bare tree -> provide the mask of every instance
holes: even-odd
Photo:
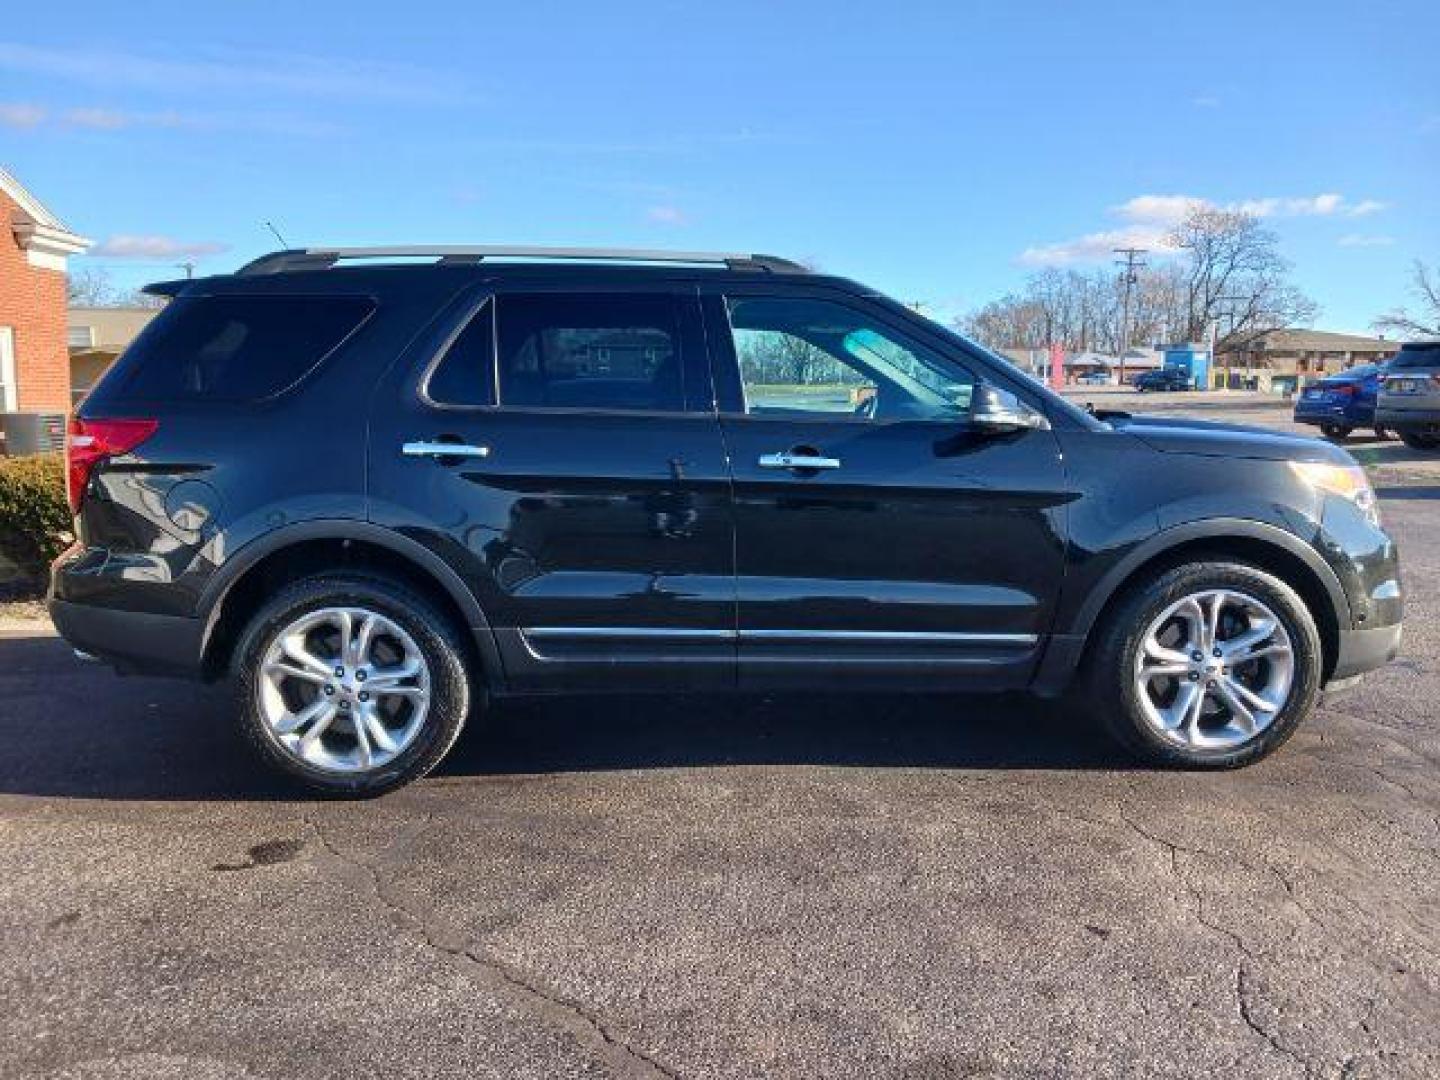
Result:
[[[116,291],[110,277],[103,269],[77,269],[67,276],[67,302],[73,306],[90,307],[113,306],[116,296]]]
[[[1379,318],[1372,324],[1375,329],[1405,337],[1440,338],[1440,268],[1432,268],[1417,259],[1413,265],[1411,290],[1420,306],[1414,314],[1407,308],[1397,308]]]
[[[104,270],[96,268],[84,268],[70,273],[67,278],[67,302],[70,306],[85,307],[131,307],[154,308],[163,307],[166,302],[165,298],[151,295],[139,290],[122,290],[116,287],[110,277]]]
[[[1131,291],[1130,343],[1207,339],[1212,324],[1217,326],[1221,347],[1241,345],[1261,332],[1283,326],[1304,325],[1313,319],[1316,307],[1288,282],[1289,264],[1279,255],[1276,240],[1253,216],[1208,209],[1192,213],[1171,239],[1177,256],[1139,271]],[[1114,354],[1122,348],[1127,335],[1122,333],[1123,280],[1109,269],[1086,273],[1050,269],[1029,277],[1022,290],[986,304],[958,322],[959,329],[990,347],[1039,349],[1055,343],[1070,351],[1092,350]]]
[[[1219,343],[1222,348],[1240,346],[1268,330],[1312,322],[1317,307],[1287,281],[1291,265],[1279,254],[1276,234],[1262,227],[1258,218],[1250,214],[1203,207],[1193,210],[1170,237],[1170,245],[1182,253],[1184,269],[1184,323],[1178,327],[1184,340],[1205,340],[1213,323],[1220,325]]]

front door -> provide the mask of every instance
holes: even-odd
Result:
[[[1063,569],[1064,484],[1057,442],[1049,429],[984,435],[967,427],[968,401],[980,375],[978,362],[879,305],[816,287],[769,291],[758,286],[714,289],[704,298],[724,435],[734,478],[741,685],[813,683],[820,668],[834,686],[878,683],[918,688],[1022,685],[1028,678],[1049,627]]]
[[[372,406],[371,513],[376,520],[421,538],[458,569],[478,598],[494,632],[509,683],[514,688],[728,687],[735,681],[735,612],[728,470],[716,420],[695,290],[680,287],[642,291],[574,293],[498,288],[470,299],[435,361],[418,355]]]

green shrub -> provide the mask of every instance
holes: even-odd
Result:
[[[49,564],[70,542],[73,522],[66,497],[63,454],[47,454],[12,458],[0,457],[0,567],[13,563],[10,575],[17,571],[24,578],[41,579],[47,571]]]

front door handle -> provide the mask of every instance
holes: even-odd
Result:
[[[842,462],[837,458],[823,456],[815,453],[790,451],[791,452],[764,454],[759,457],[758,462],[760,468],[796,470],[801,471],[839,469]]]
[[[488,446],[474,445],[454,442],[419,440],[406,442],[401,447],[402,455],[414,457],[450,458],[487,458],[491,450]]]

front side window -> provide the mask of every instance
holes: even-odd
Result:
[[[830,301],[801,298],[730,298],[728,308],[747,415],[829,414],[885,419],[959,419],[967,414],[975,379],[967,370],[855,309]]]
[[[497,360],[500,406],[516,408],[573,408],[607,410],[682,411],[685,402],[679,317],[676,301],[665,295],[501,295],[497,310]]]

